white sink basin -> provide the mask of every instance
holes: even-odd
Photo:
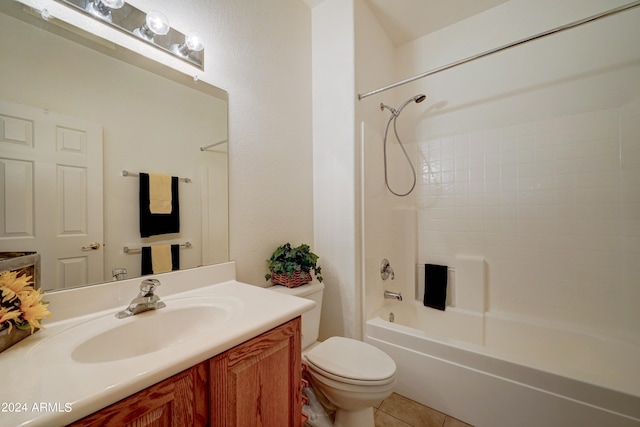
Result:
[[[55,336],[49,337],[46,341],[53,340],[55,352],[78,363],[101,363],[118,361],[145,355],[173,347],[178,352],[181,344],[194,339],[202,340],[215,339],[215,332],[228,325],[230,320],[238,317],[243,310],[243,302],[237,298],[229,296],[205,296],[164,300],[166,307],[141,313],[124,319],[117,319],[113,313],[79,324]]]
[[[74,349],[71,356],[74,361],[85,363],[99,363],[125,359],[153,352],[176,345],[202,334],[203,330],[215,324],[222,324],[227,322],[231,314],[227,307],[211,306],[193,306],[174,309],[168,307],[139,314],[131,317],[126,322],[99,334],[85,341]]]

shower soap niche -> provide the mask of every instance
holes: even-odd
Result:
[[[457,308],[484,313],[486,310],[486,263],[483,257],[477,256],[457,255],[455,261],[455,307]]]

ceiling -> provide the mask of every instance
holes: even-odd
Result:
[[[393,43],[397,46],[413,40],[479,13],[505,2],[509,0],[365,0]],[[312,8],[325,0],[304,0]]]

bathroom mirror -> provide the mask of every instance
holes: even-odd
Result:
[[[157,244],[180,244],[180,269],[228,261],[228,228],[227,93],[111,43],[56,20],[46,20],[18,2],[2,1],[0,7],[0,224],[0,252],[35,251],[41,254],[41,286],[45,291],[111,281],[115,270],[126,270],[126,278],[139,276],[141,271],[141,247]],[[190,179],[179,181],[180,232],[141,238],[139,227],[139,172],[167,174]]]

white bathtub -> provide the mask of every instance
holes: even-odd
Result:
[[[488,313],[483,315],[448,308],[446,313],[427,308],[417,301],[389,302],[373,317],[366,322],[365,340],[385,351],[396,361],[398,368],[398,393],[479,427],[602,426],[640,426],[640,346],[596,336],[564,330]],[[394,323],[388,322],[391,311],[394,315]]]

